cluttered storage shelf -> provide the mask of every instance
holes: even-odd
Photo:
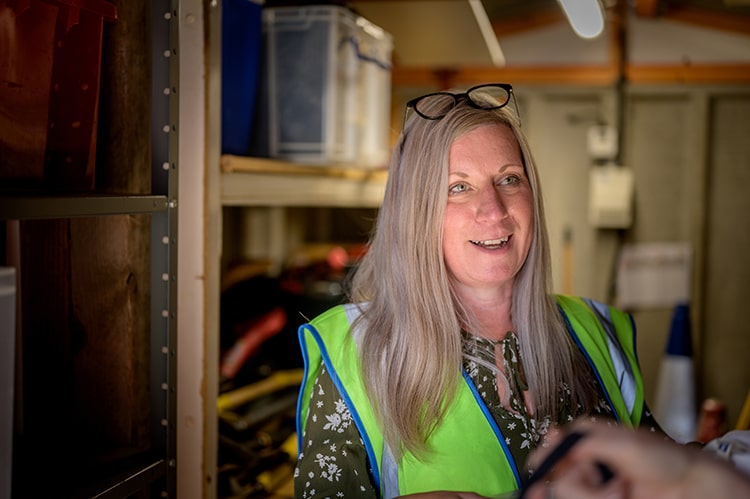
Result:
[[[221,197],[223,206],[318,206],[378,208],[383,198],[387,176],[387,169],[363,169],[354,165],[348,166],[342,165],[332,166],[299,164],[275,159],[258,158],[229,155],[222,155],[221,160],[222,177],[221,188]]]
[[[306,164],[284,160],[223,154],[221,158],[221,199],[224,215],[223,267],[221,287],[221,333],[220,392],[217,407],[219,426],[218,444],[217,495],[221,498],[239,497],[239,493],[250,490],[258,497],[293,498],[293,473],[296,450],[294,409],[302,376],[302,358],[297,346],[296,329],[299,324],[343,300],[342,288],[345,276],[363,250],[370,223],[382,202],[388,170],[341,164]]]

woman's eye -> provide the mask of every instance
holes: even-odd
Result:
[[[519,176],[515,175],[508,175],[510,176],[503,177],[500,181],[500,185],[511,185],[518,184],[521,180]]]
[[[457,194],[463,192],[465,192],[468,188],[468,186],[464,183],[456,183],[458,184],[454,184],[449,187],[449,193],[452,194]]]

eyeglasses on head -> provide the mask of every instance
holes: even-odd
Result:
[[[428,120],[437,120],[443,117],[460,102],[465,101],[471,106],[478,109],[493,110],[504,107],[510,102],[512,95],[512,85],[504,83],[493,83],[474,86],[462,93],[438,92],[427,94],[410,100],[406,103],[405,122],[408,116],[409,110],[413,110],[421,117]]]

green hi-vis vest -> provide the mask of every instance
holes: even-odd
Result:
[[[488,497],[520,488],[522,479],[504,437],[467,373],[463,372],[463,381],[457,391],[457,399],[430,439],[429,446],[433,451],[422,462],[408,452],[398,464],[385,443],[363,384],[357,350],[363,328],[351,329],[351,324],[361,314],[358,305],[350,304],[332,308],[298,329],[305,365],[305,374],[299,397],[297,415],[298,449],[301,449],[312,388],[323,364],[349,410],[364,443],[380,497],[387,498],[407,494],[437,490],[471,491]],[[626,426],[638,426],[643,408],[643,384],[635,352],[635,329],[630,316],[604,304],[583,298],[558,295],[557,301],[570,333],[588,360],[619,421]]]

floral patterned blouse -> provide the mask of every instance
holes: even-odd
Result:
[[[372,471],[363,442],[346,406],[324,366],[316,380],[311,394],[310,407],[294,477],[295,499],[331,498],[378,498],[378,493],[373,481]],[[523,394],[527,387],[521,375],[522,369],[516,336],[510,333],[498,342],[476,337],[467,343],[468,352],[473,358],[481,352],[499,348],[506,377],[499,377],[505,385],[506,401],[501,401],[498,393],[498,376],[488,367],[465,356],[464,367],[502,432],[516,464],[525,463],[530,452],[541,443],[551,423],[550,415],[539,420],[529,415],[524,402]],[[564,384],[560,390],[560,422],[570,422],[582,414],[579,406],[574,411],[570,404],[570,389]],[[591,419],[606,418],[614,420],[613,411],[592,372],[590,379],[600,394],[598,403],[590,415]],[[647,407],[640,426],[650,426],[652,431],[661,431]]]

